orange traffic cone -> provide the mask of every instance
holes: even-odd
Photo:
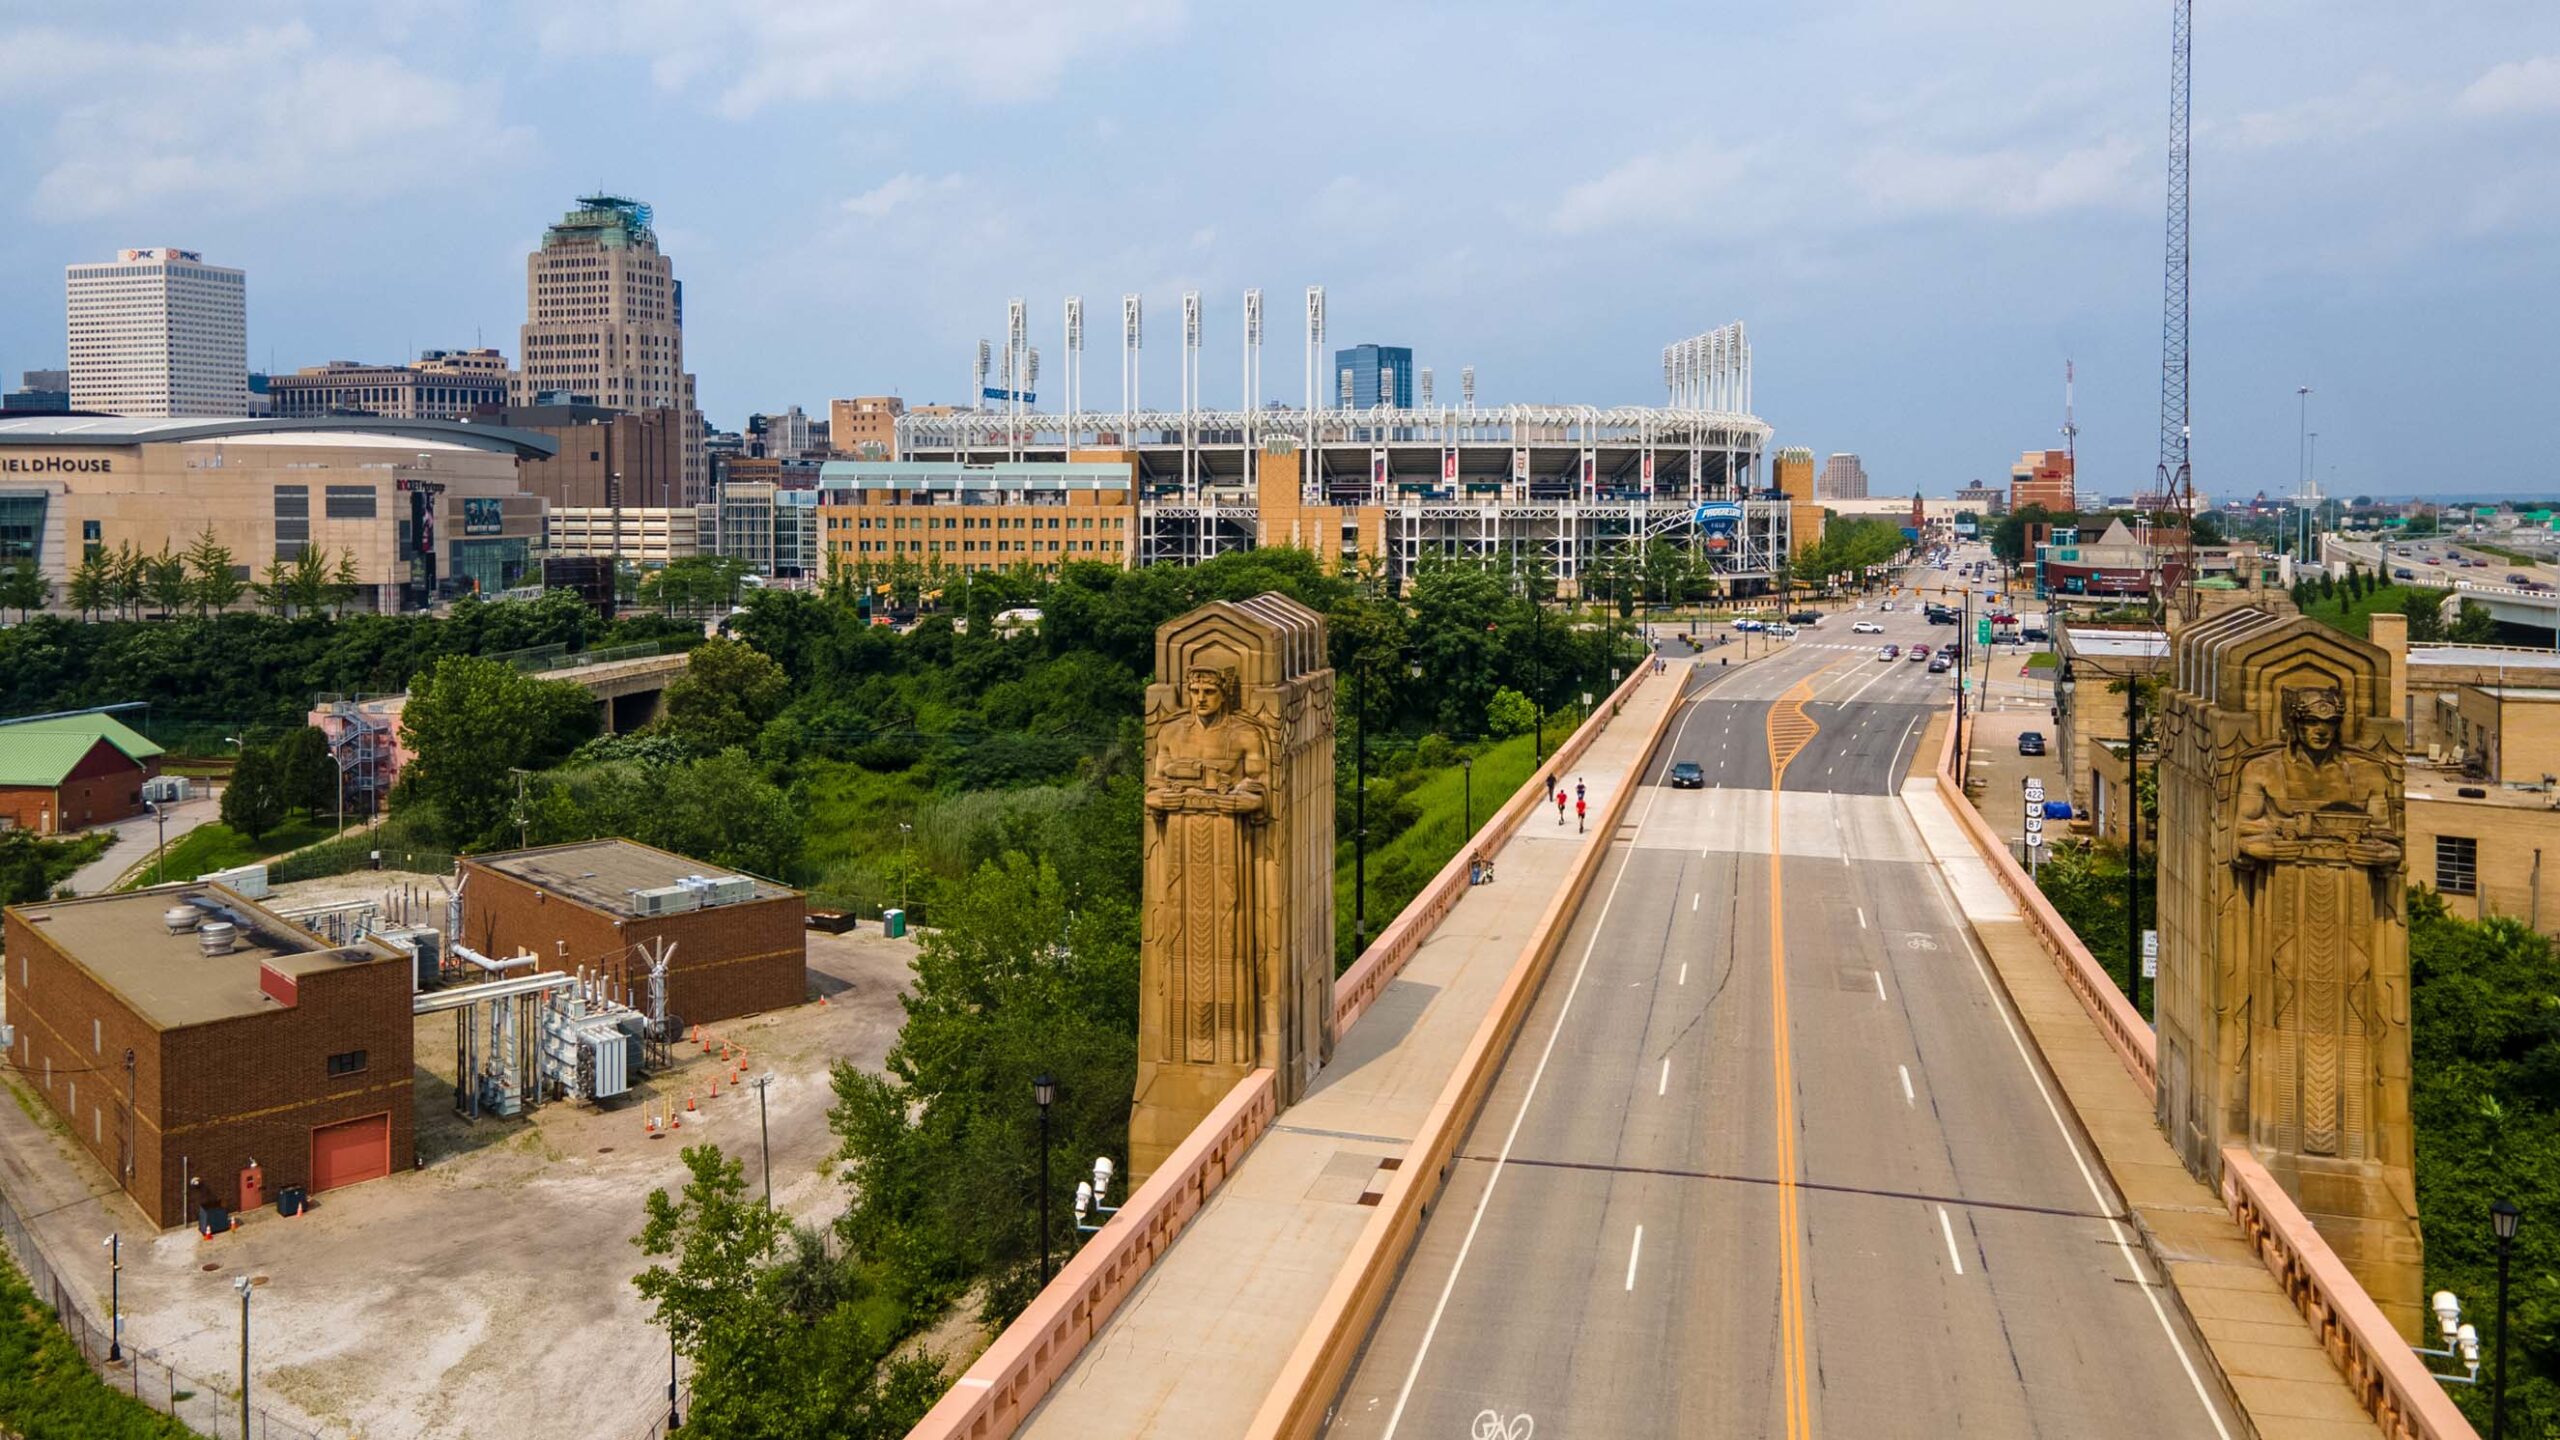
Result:
[[[688,1113],[695,1112],[697,1108],[696,1093],[689,1090],[685,1108]]]
[[[717,1098],[719,1093],[719,1076],[715,1073],[710,1082],[710,1094],[711,1098]]]
[[[653,1109],[647,1113],[646,1133],[654,1137],[659,1132],[658,1116]]]

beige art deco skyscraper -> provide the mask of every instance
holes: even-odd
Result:
[[[523,326],[517,400],[528,405],[545,392],[566,392],[625,412],[665,407],[678,412],[682,431],[687,505],[707,499],[708,487],[694,377],[683,368],[682,290],[652,228],[649,205],[612,195],[591,195],[546,230],[541,247],[528,257],[528,322]]]

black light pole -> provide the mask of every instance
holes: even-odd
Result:
[[[2508,1323],[2509,1269],[2513,1243],[2520,1224],[2521,1211],[2513,1202],[2501,1199],[2490,1207],[2497,1252],[2497,1336],[2493,1374],[2491,1440],[2504,1440],[2504,1412]]]
[[[1050,1109],[1055,1096],[1056,1086],[1053,1077],[1044,1073],[1034,1078],[1034,1097],[1039,1109],[1040,1147],[1039,1219],[1040,1223],[1040,1278],[1044,1288],[1050,1276]]]
[[[1353,676],[1356,731],[1355,746],[1355,836],[1354,958],[1365,950],[1366,744],[1368,725],[1366,701],[1368,691],[1367,668],[1363,658],[1355,655]]]
[[[774,1076],[769,1071],[756,1077],[753,1083],[759,1094],[759,1117],[762,1142],[762,1165],[766,1207],[770,1212],[773,1203],[770,1164],[770,1141],[767,1093]]]
[[[240,1406],[241,1432],[244,1437],[250,1433],[250,1297],[252,1286],[249,1276],[235,1276],[234,1285],[241,1302],[241,1391]]]
[[[111,1258],[111,1302],[109,1363],[118,1363],[122,1359],[120,1341],[121,1332],[120,1311],[120,1234],[111,1232],[106,1242]]]
[[[2142,929],[2139,911],[2139,833],[2141,821],[2139,790],[2138,681],[2129,671],[2125,676],[2127,729],[2127,821],[2128,837],[2126,886],[2128,951],[2126,977],[2128,996],[2138,1016],[2141,1012],[2141,973]]]
[[[682,1424],[679,1406],[679,1391],[677,1373],[677,1343],[675,1330],[672,1321],[669,1326],[669,1377],[666,1391],[669,1408],[666,1428],[670,1432],[680,1429]]]

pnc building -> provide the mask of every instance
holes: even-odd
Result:
[[[67,266],[69,405],[72,410],[141,418],[246,416],[250,410],[245,341],[245,276],[242,270],[205,264],[199,252],[170,248],[124,249],[113,262]]]
[[[554,392],[583,397],[615,411],[674,410],[680,417],[685,492],[679,503],[698,503],[707,498],[708,478],[693,376],[684,369],[682,285],[673,277],[671,260],[659,248],[649,205],[628,198],[600,194],[579,198],[578,206],[546,230],[540,247],[527,258],[527,323],[522,327],[517,402],[529,405]]]

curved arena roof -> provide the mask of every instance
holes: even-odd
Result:
[[[53,414],[0,419],[0,445],[21,446],[111,445],[115,446],[228,440],[317,443],[365,437],[412,443],[441,443],[496,453],[511,453],[519,459],[546,459],[558,453],[557,441],[534,431],[445,420],[407,420],[376,417],[185,419],[165,419]]]

